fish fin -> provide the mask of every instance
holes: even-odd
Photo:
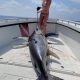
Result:
[[[58,59],[60,59],[58,55],[57,54],[53,52],[48,48],[47,55],[48,57],[50,55],[56,57]]]
[[[42,76],[41,75],[36,79],[39,80],[44,80]]]
[[[49,74],[49,80],[65,80],[61,78],[53,75]]]

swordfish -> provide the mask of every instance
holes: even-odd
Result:
[[[38,26],[36,29],[29,38],[29,46],[31,58],[34,69],[38,77],[38,79],[36,80],[48,80],[48,79],[47,66],[46,68],[47,64],[47,55],[48,45],[47,40],[44,35],[39,28]]]

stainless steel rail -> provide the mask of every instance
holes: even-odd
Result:
[[[69,25],[74,26],[78,28],[80,28],[80,23],[78,22],[66,20],[61,20],[57,19],[57,23],[60,22],[58,23],[63,23]]]
[[[12,24],[25,22],[35,22],[37,20],[34,18],[23,18],[19,19],[17,18],[15,19],[6,19],[2,20],[1,18],[0,22],[0,26],[2,26],[8,24]],[[73,28],[79,28],[80,30],[80,23],[78,22],[66,20],[57,19],[55,20],[56,19],[52,19],[48,21],[51,22],[61,23],[61,24],[73,26]]]

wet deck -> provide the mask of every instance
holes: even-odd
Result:
[[[9,44],[4,47],[5,48],[0,49],[0,55],[1,53],[0,58],[0,80],[36,80],[37,78],[36,74],[35,73],[31,63],[29,49],[27,45],[27,39],[25,38],[18,38],[16,39],[15,39]],[[50,44],[49,43],[49,48],[56,53],[56,55],[61,59],[58,59],[53,56],[49,56],[48,60],[49,64],[48,67],[50,71],[50,74],[63,79],[66,80],[80,80],[80,64],[78,60],[76,58],[72,53],[69,48],[68,48],[64,42],[57,37],[50,37],[49,36],[48,41]],[[54,80],[59,80],[57,79],[56,79]]]

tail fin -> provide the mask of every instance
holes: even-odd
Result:
[[[38,77],[38,79],[36,80],[46,80],[42,74]]]

